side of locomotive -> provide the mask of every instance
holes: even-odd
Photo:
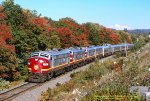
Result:
[[[43,82],[47,80],[50,80],[53,76],[61,74],[67,71],[71,71],[71,70],[76,68],[87,64],[93,61],[97,58],[100,58],[108,56],[117,52],[128,50],[132,48],[133,46],[133,44],[120,44],[116,45],[100,46],[95,46],[78,48],[74,48],[64,49],[60,51],[49,51],[33,52],[28,60],[28,66],[30,77],[29,75],[28,81],[31,82]]]

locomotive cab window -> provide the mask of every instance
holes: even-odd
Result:
[[[41,53],[40,56],[42,57],[49,58],[49,55],[47,54]]]
[[[34,57],[39,56],[39,53],[32,53],[30,57]]]

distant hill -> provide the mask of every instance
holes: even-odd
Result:
[[[127,31],[131,34],[135,33],[136,34],[150,34],[150,29],[137,29],[133,30],[129,30]]]

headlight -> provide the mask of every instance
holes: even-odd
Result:
[[[43,63],[43,66],[48,66],[48,63]]]
[[[30,62],[28,62],[28,65],[30,65]]]

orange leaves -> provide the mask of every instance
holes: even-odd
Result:
[[[5,14],[1,11],[3,11],[3,7],[1,5],[0,8],[0,20],[4,20],[5,16]]]
[[[34,25],[36,25],[44,28],[44,26],[45,28],[48,23],[49,22],[45,19],[41,17],[36,17],[38,18],[33,19],[33,21],[32,21]]]
[[[4,24],[0,24],[0,46],[3,47],[4,47],[11,51],[11,52],[15,50],[15,47],[13,45],[9,45],[7,42],[7,41],[11,41],[12,39],[12,37],[9,31],[9,27],[8,26]]]
[[[72,32],[69,28],[57,28],[56,30],[59,35],[64,36],[69,36],[73,33]]]
[[[3,20],[5,18],[5,14],[4,13],[0,13],[0,20]]]
[[[101,37],[104,41],[105,38],[105,42],[108,42],[111,44],[116,44],[120,43],[120,40],[118,34],[117,34],[111,29],[107,28],[103,28],[100,34],[100,39]],[[106,40],[107,38],[107,41]]]
[[[7,38],[11,39],[12,37],[9,32],[9,27],[8,26],[4,24],[0,24],[0,36],[2,36],[5,41]]]
[[[89,27],[88,24],[83,24],[81,25],[75,22],[73,19],[69,18],[65,18],[61,19],[55,23],[48,24],[48,20],[45,19],[41,17],[40,17],[33,19],[33,24],[37,26],[39,33],[48,33],[44,35],[48,36],[46,35],[52,31],[58,32],[57,33],[61,41],[61,47],[63,48],[73,46],[88,46],[90,42],[91,44],[95,43],[97,45],[103,44],[104,43],[117,44],[121,42],[120,39],[119,35],[114,31],[112,29],[106,28],[102,26],[93,24],[89,24],[91,25]],[[129,42],[132,40],[128,37],[125,39]],[[93,39],[89,39],[91,38],[89,36],[95,37]],[[94,42],[91,42],[92,41]]]
[[[49,32],[53,30],[53,28],[48,26],[46,29],[47,32]]]
[[[74,38],[72,34],[72,31],[68,28],[57,28],[56,31],[58,34],[60,38],[62,47],[68,47],[73,45],[73,42]]]
[[[58,34],[61,40],[61,43],[62,47],[66,47],[77,46],[87,46],[88,45],[87,36],[86,34],[82,33],[83,34],[73,33],[73,31],[72,31],[68,28],[57,28],[56,31]]]
[[[68,25],[68,27],[76,30],[79,28],[78,24],[75,23],[67,20],[63,20],[64,23]]]
[[[64,40],[68,40],[66,41],[70,40],[71,44],[68,46],[87,46],[88,45],[87,36],[89,32],[89,31],[86,27],[85,25],[80,25],[71,19],[66,19],[68,18],[60,20],[60,22],[62,22],[66,24],[66,26],[62,28],[61,29],[60,27],[57,32],[59,33],[63,33],[59,31],[60,30],[64,32],[63,35],[61,35],[62,37],[64,35],[65,36],[70,36],[70,38],[65,37],[67,38]]]
[[[109,36],[110,39],[112,44],[118,44],[119,42],[119,36],[118,35],[114,33],[110,33]]]
[[[87,35],[83,33],[75,38],[78,40],[75,41],[77,46],[88,46],[89,44],[87,40]]]
[[[41,17],[36,17],[38,18],[34,18],[32,21],[32,24],[36,26],[32,29],[34,29],[34,33],[38,35],[42,34],[46,34],[46,33],[51,31],[51,29],[48,25],[48,20],[45,19]]]
[[[121,42],[122,42],[119,35],[114,31],[112,29],[106,28],[97,24],[91,24],[85,23],[87,24],[81,24],[81,25],[75,22],[73,19],[69,18],[64,18],[59,20],[59,21],[48,23],[48,20],[45,19],[41,17],[36,17],[38,18],[34,18],[32,21],[33,24],[36,25],[36,32],[38,33],[37,35],[43,34],[47,37],[51,37],[47,35],[53,31],[57,33],[61,41],[61,47],[63,48],[73,46],[88,46],[89,44],[89,43],[97,45],[104,44],[104,43],[117,44]],[[127,36],[126,40],[127,42],[131,42],[131,38]]]
[[[84,25],[80,25],[80,27],[84,34],[89,35],[89,31],[90,32],[88,28]]]
[[[117,63],[113,65],[113,68],[116,70],[114,71],[121,72],[122,71],[121,67],[119,63]]]

